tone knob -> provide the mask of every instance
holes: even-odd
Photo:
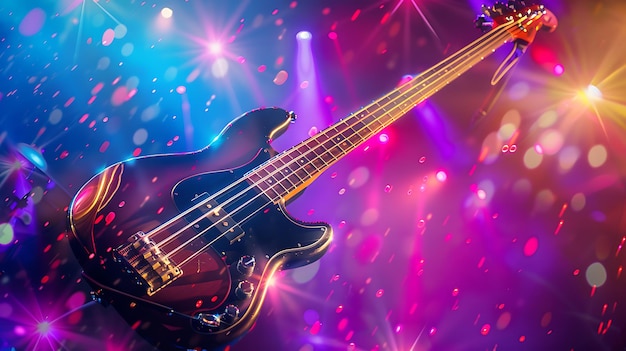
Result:
[[[237,297],[241,299],[245,299],[250,298],[252,294],[254,291],[254,284],[246,280],[244,280],[239,282],[237,288],[235,289],[235,293]]]
[[[229,325],[235,322],[239,316],[239,312],[240,312],[238,307],[234,305],[229,305],[225,307],[225,311],[222,315],[222,322]]]
[[[238,260],[237,265],[237,271],[245,277],[249,277],[253,273],[256,263],[256,261],[254,257],[249,255],[244,255]]]

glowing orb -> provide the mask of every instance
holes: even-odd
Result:
[[[40,151],[33,147],[29,145],[20,142],[17,146],[17,151],[30,162],[35,166],[44,172],[47,168],[47,164],[45,160]]]
[[[389,135],[385,133],[381,133],[379,137],[379,141],[384,144],[388,142],[389,140]]]

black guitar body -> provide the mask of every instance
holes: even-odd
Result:
[[[295,220],[286,213],[283,202],[270,199],[246,177],[246,173],[267,160],[276,153],[268,143],[287,129],[291,117],[286,111],[279,109],[260,109],[248,113],[230,123],[214,143],[198,152],[141,157],[112,165],[97,175],[81,188],[69,207],[70,244],[84,271],[85,278],[93,288],[95,299],[113,306],[132,328],[158,348],[164,350],[215,349],[229,344],[249,330],[258,315],[272,276],[277,270],[304,265],[320,258],[328,248],[332,235],[331,227],[325,223],[308,224]]]

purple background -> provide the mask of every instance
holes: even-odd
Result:
[[[230,350],[623,350],[626,345],[625,243],[626,105],[624,3],[620,1],[545,1],[560,20],[556,33],[540,33],[485,117],[471,123],[491,91],[489,80],[509,48],[503,48],[383,132],[387,138],[375,138],[330,168],[288,209],[296,217],[307,221],[324,220],[335,226],[335,241],[322,260],[305,267],[280,273],[253,330]],[[66,207],[79,186],[107,165],[133,156],[194,150],[206,146],[229,120],[259,106],[278,106],[298,112],[299,120],[273,145],[280,151],[394,88],[405,75],[418,74],[481,35],[472,25],[481,4],[475,1],[431,0],[352,1],[89,1],[67,0],[38,2],[11,0],[0,3],[0,338],[0,350],[151,350],[112,310],[89,302],[89,289],[64,237]],[[303,71],[307,51],[295,33],[309,30],[312,71]],[[160,13],[168,5],[174,12],[169,20]],[[222,52],[211,52],[211,43],[221,42]]]

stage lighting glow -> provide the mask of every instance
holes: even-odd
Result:
[[[222,45],[218,42],[212,42],[214,43],[209,43],[207,47],[210,54],[214,55],[218,55],[222,53]]]
[[[312,34],[310,32],[306,31],[301,31],[296,34],[296,38],[299,40],[309,40],[312,38]]]
[[[17,151],[30,162],[36,167],[43,171],[47,170],[47,165],[46,161],[41,153],[41,151],[29,145],[23,143],[17,144]]]
[[[51,325],[49,322],[45,321],[37,324],[37,330],[39,334],[45,335],[49,333],[51,329]]]
[[[173,13],[172,9],[168,8],[169,7],[164,7],[161,11],[161,16],[164,18],[168,19],[172,17]]]
[[[595,86],[590,84],[585,90],[584,92],[586,97],[590,100],[598,100],[602,98],[603,96],[602,92]]]

